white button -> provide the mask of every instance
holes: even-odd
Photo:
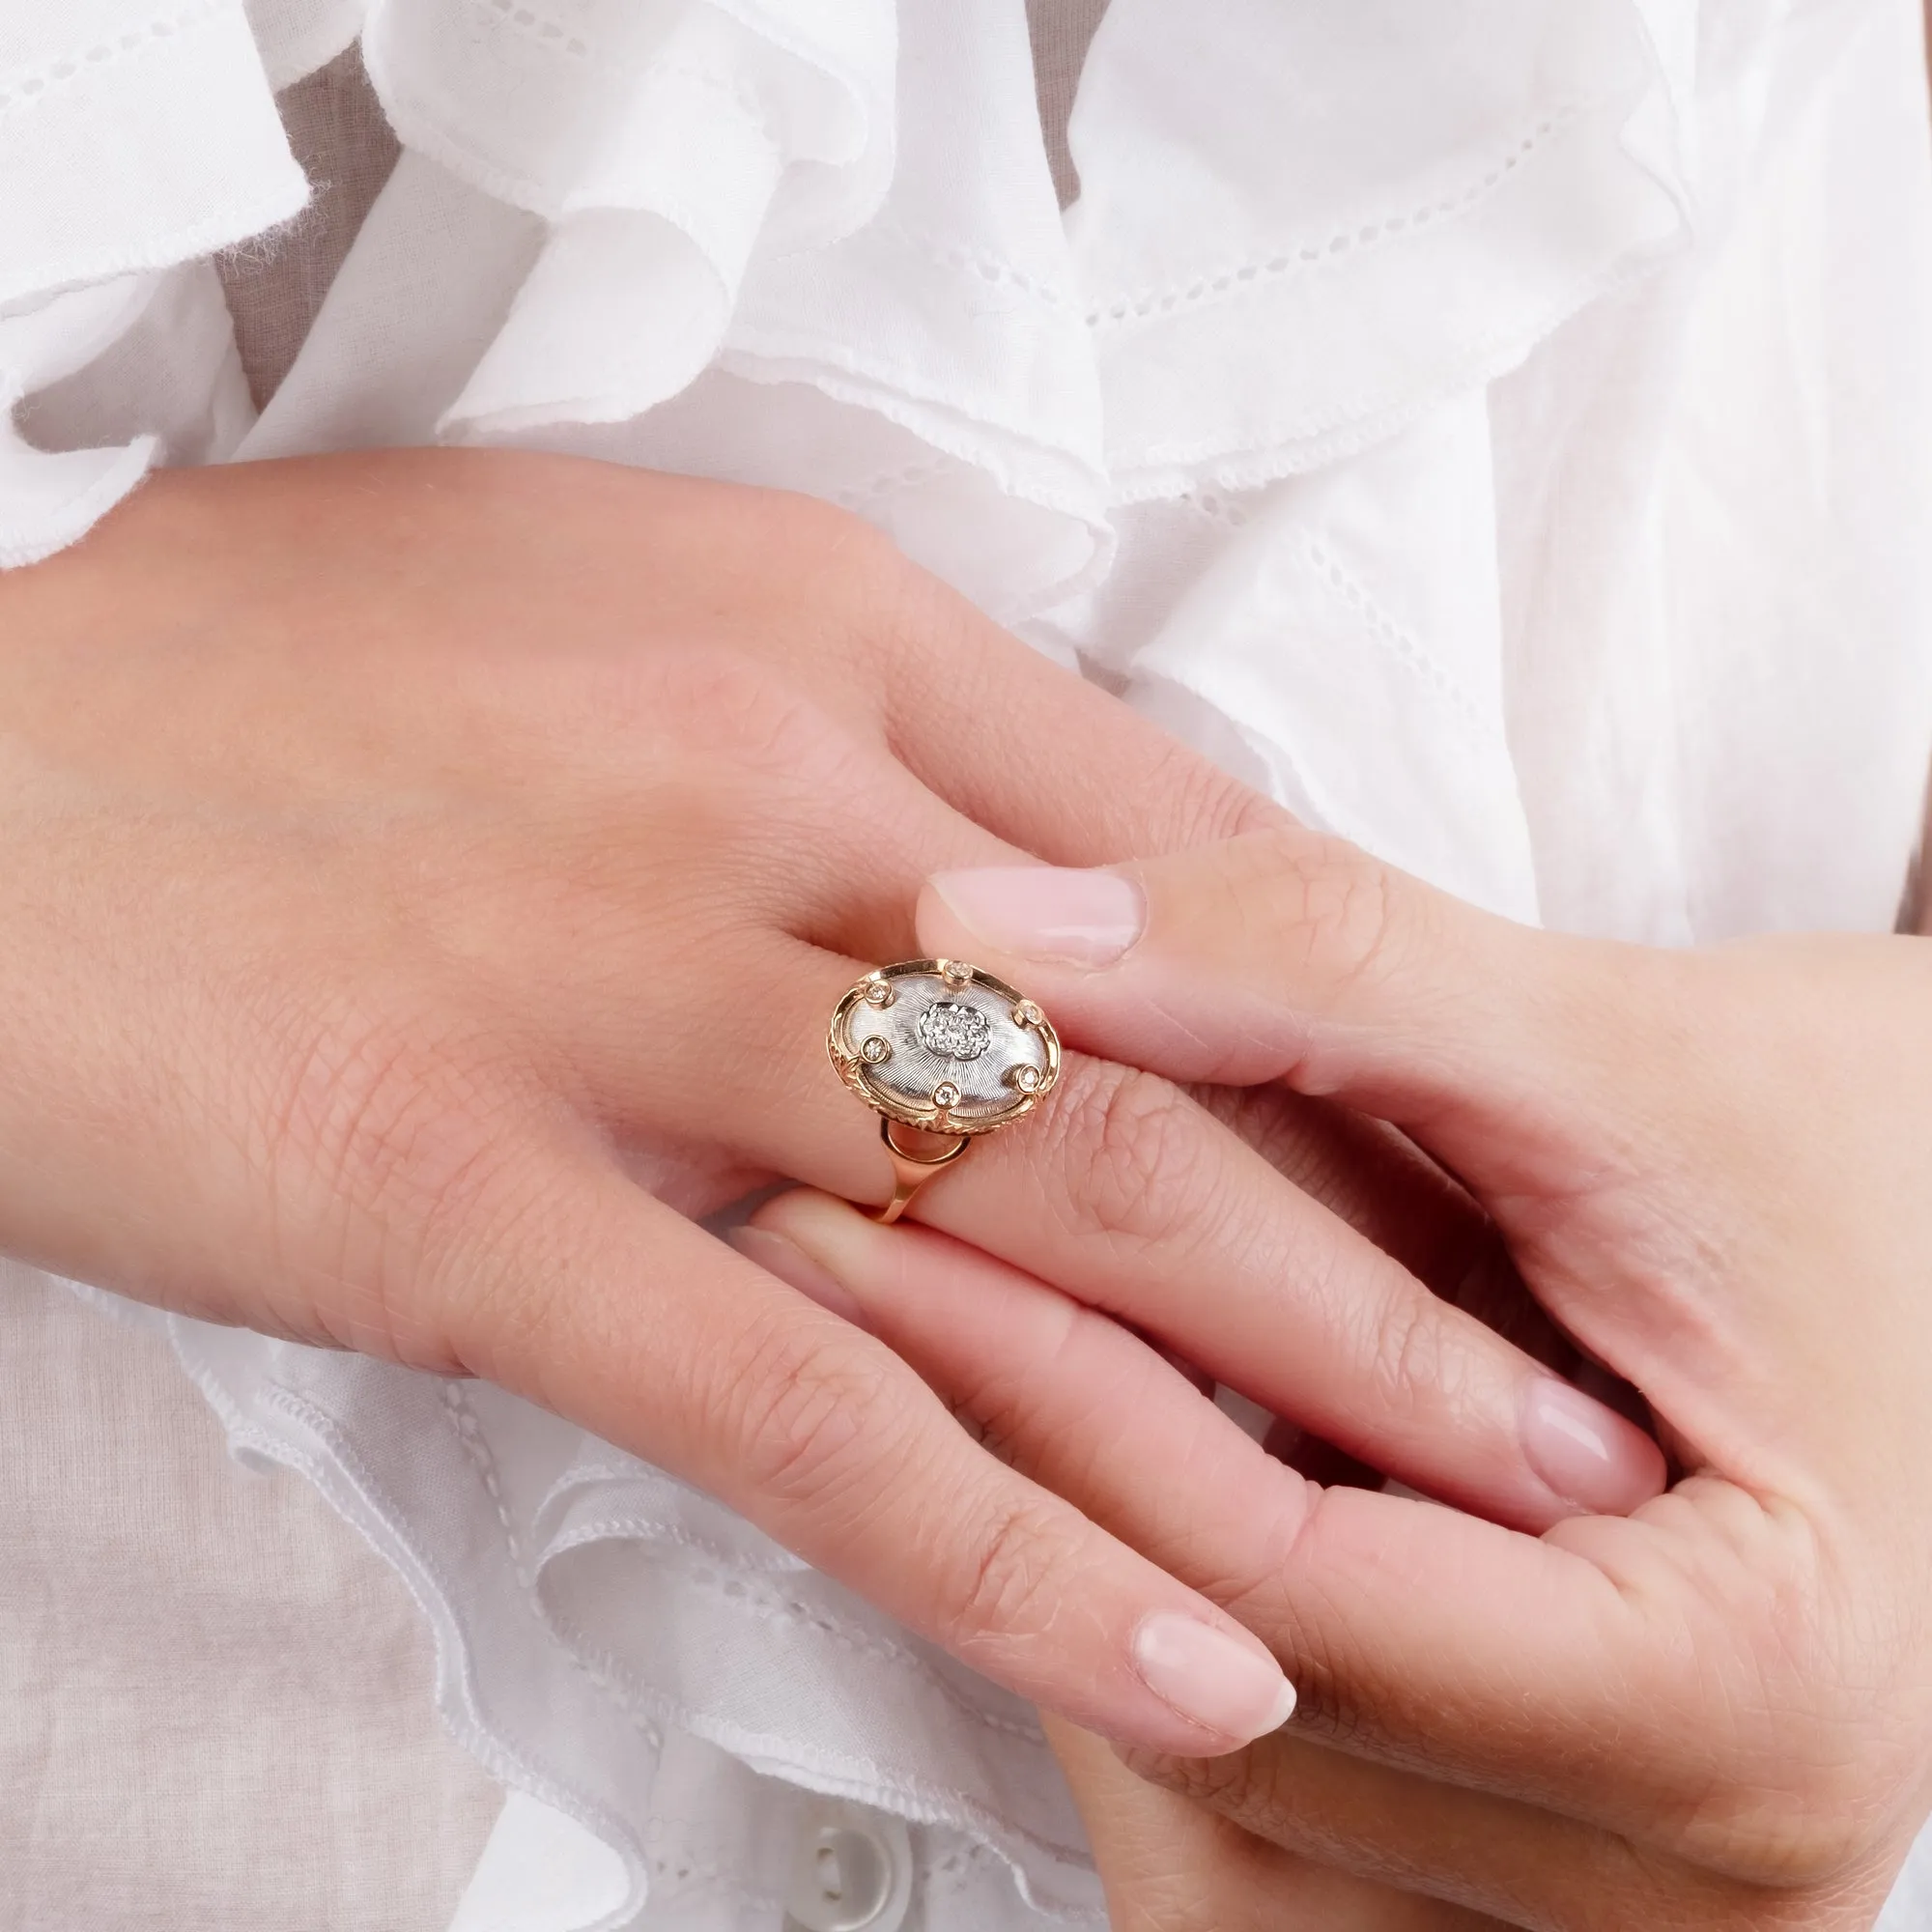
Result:
[[[905,1822],[895,1816],[839,1801],[818,1800],[807,1805],[796,1843],[787,1907],[787,1924],[806,1932],[898,1932],[910,1904],[912,1870],[911,1844]]]

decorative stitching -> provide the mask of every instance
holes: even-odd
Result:
[[[613,1538],[671,1546],[695,1552],[724,1568],[779,1575],[796,1574],[806,1566],[782,1551],[772,1556],[753,1558],[656,1516],[638,1514],[604,1518],[586,1527],[574,1528],[545,1544],[545,1561],[590,1542]]]
[[[507,169],[488,143],[473,138],[460,121],[445,123],[440,110],[422,97],[409,91],[406,77],[380,70],[365,42],[365,51],[384,97],[392,128],[404,145],[460,175],[488,196],[554,225],[573,212],[566,199],[560,202],[554,181]],[[760,108],[711,76],[771,150],[783,154]],[[660,199],[619,204],[617,212],[662,215],[691,235],[692,223],[680,217],[680,209]],[[705,71],[667,63],[644,71],[687,72],[697,78]],[[508,0],[470,0],[473,5],[500,12]]]
[[[1197,489],[1186,492],[1179,499],[1182,505],[1227,527],[1236,529],[1246,526],[1252,520],[1250,510],[1228,497],[1209,489]]]
[[[923,1880],[927,1896],[943,1891],[954,1892],[962,1890],[979,1876],[985,1865],[997,1863],[1004,1867],[1005,1863],[988,1846],[975,1839],[936,1859],[924,1869]]]
[[[589,44],[559,22],[518,0],[472,0],[472,4],[493,14],[540,43],[559,48],[570,55],[582,59],[590,54]]]
[[[820,1607],[706,1565],[693,1565],[683,1573],[691,1581],[729,1600],[741,1602],[761,1620],[800,1624],[858,1653],[911,1669],[968,1716],[987,1728],[1036,1744],[1044,1742],[1037,1723],[1006,1718],[972,1703],[930,1662],[903,1646],[861,1631]],[[578,1631],[564,1640],[564,1628],[537,1590],[536,1575],[511,1519],[489,1445],[459,1381],[442,1382],[439,1397],[496,1510],[516,1577],[540,1621],[555,1634],[564,1652],[594,1685],[626,1705],[655,1747],[662,1748],[662,1730],[625,1694],[629,1687],[611,1675],[616,1661],[597,1652],[597,1662]],[[630,1524],[618,1519],[579,1524],[567,1538],[553,1546],[551,1555],[612,1538]]]
[[[1449,703],[1480,736],[1492,737],[1498,732],[1496,723],[1472,698],[1461,681],[1410,633],[1386,612],[1369,590],[1352,577],[1316,536],[1304,535],[1305,554],[1311,565],[1347,603],[1366,630],[1399,661]]]
[[[646,1860],[653,1878],[668,1881],[681,1889],[720,1892],[765,1911],[781,1912],[786,1901],[728,1873],[712,1861],[696,1857],[678,1846],[665,1820],[652,1818],[645,1827]]]
[[[522,1542],[511,1520],[493,1455],[459,1382],[447,1379],[439,1386],[439,1397],[466,1453],[489,1495],[500,1526],[519,1585],[527,1592],[533,1587],[534,1574],[526,1562]]]
[[[1148,289],[1086,313],[1088,327],[1101,330],[1155,315],[1168,316],[1266,281],[1305,271],[1342,256],[1373,249],[1404,234],[1465,214],[1491,195],[1527,157],[1595,100],[1580,99],[1563,104],[1540,119],[1503,154],[1502,158],[1463,189],[1418,208],[1316,240],[1283,247],[1265,258],[1251,259],[1180,287],[1167,286]]]
[[[635,1834],[601,1805],[574,1787],[559,1782],[507,1744],[485,1723],[472,1696],[471,1661],[459,1629],[451,1636],[460,1669],[456,1673],[470,1729],[466,1746],[500,1781],[525,1788],[550,1805],[589,1825],[608,1840],[640,1853]],[[260,1400],[327,1444],[338,1470],[368,1502],[440,1593],[443,1620],[455,1625],[456,1591],[439,1564],[414,1541],[400,1534],[401,1516],[354,1451],[346,1435],[325,1412],[281,1383],[270,1383],[259,1391]],[[246,1442],[266,1459],[296,1467],[340,1511],[315,1460],[301,1446],[276,1435],[244,1414],[213,1373],[193,1366],[172,1322],[170,1328],[178,1359],[221,1418],[233,1443]],[[424,1600],[409,1571],[398,1565],[397,1573],[422,1614],[434,1624],[439,1622],[435,1607]]]
[[[1094,1869],[1091,1854],[1085,1846],[1060,1843],[953,1788],[933,1786],[920,1779],[894,1775],[870,1760],[865,1762],[866,1803],[881,1804],[880,1794],[892,1793],[907,1807],[903,1813],[911,1822],[939,1823],[956,1828],[955,1813],[975,1821],[996,1838],[1014,1838],[1060,1862],[1087,1872]],[[610,1684],[611,1693],[636,1724],[655,1728],[655,1716],[647,1707],[647,1692],[619,1679]],[[662,1694],[655,1699],[678,1728],[699,1738],[717,1742],[703,1726],[701,1715]],[[584,1644],[583,1633],[560,1624],[556,1627],[571,1643]],[[614,1669],[622,1667],[608,1653],[600,1653],[600,1661]]]
[[[780,145],[772,133],[763,100],[740,74],[724,75],[712,69],[681,61],[666,59],[649,63],[635,77],[639,81],[665,76],[692,80],[729,100],[747,121],[752,123],[776,151]]]
[[[561,1640],[536,1589],[536,1576],[510,1516],[491,1450],[460,1382],[446,1379],[438,1389],[441,1405],[493,1504],[511,1561],[513,1572],[535,1618],[576,1670],[606,1694],[617,1698],[617,1688],[574,1646]],[[662,1751],[664,1735],[655,1725],[640,1724],[650,1747]]]
[[[236,10],[233,0],[202,0],[199,4],[150,21],[145,27],[134,29],[28,71],[0,89],[0,115],[17,107],[38,105],[82,75],[91,73]]]
[[[850,1650],[909,1670],[942,1693],[965,1715],[989,1729],[1016,1737],[1032,1745],[1045,1742],[1039,1726],[1030,1720],[1007,1718],[973,1703],[930,1661],[893,1640],[859,1629],[822,1606],[776,1589],[762,1580],[699,1564],[681,1567],[680,1576],[702,1589],[740,1605],[763,1621],[791,1624],[811,1630]],[[552,1555],[619,1536],[629,1525],[621,1519],[579,1524],[568,1538],[553,1546]],[[582,1633],[573,1633],[574,1641],[582,1641]]]
[[[505,1782],[519,1783],[555,1807],[587,1823],[595,1819],[608,1841],[641,1851],[637,1835],[600,1805],[538,1770],[483,1724],[479,1711],[465,1695],[474,1731],[467,1747]],[[259,1392],[262,1401],[285,1413],[327,1445],[340,1472],[374,1505],[393,1530],[403,1520],[352,1448],[343,1431],[323,1411],[282,1384],[270,1383]],[[266,1458],[300,1468],[319,1491],[328,1493],[319,1467],[298,1444],[271,1434],[245,1416],[217,1378],[189,1364],[177,1335],[175,1345],[185,1369],[222,1419],[232,1441],[246,1441]],[[1063,1845],[959,1794],[949,1792],[946,1800],[997,1834],[1013,1836],[1064,1863],[1091,1872],[1093,1860],[1083,1846]],[[412,1539],[402,1539],[411,1558],[440,1589],[444,1611],[452,1617],[456,1592],[437,1562]],[[920,1805],[928,1819],[942,1818],[928,1788],[918,1780],[887,1776],[873,1781]],[[647,1716],[631,1708],[630,1687],[615,1681],[602,1684],[649,1737],[662,1737]],[[572,1648],[546,1619],[545,1634],[569,1656]],[[406,1571],[402,1579],[427,1616],[432,1614]],[[470,1661],[458,1636],[459,1659],[466,1665]]]
[[[870,223],[869,232],[883,239],[896,240],[940,266],[953,270],[968,270],[989,284],[1011,288],[1046,307],[1070,314],[1076,312],[1071,296],[1058,284],[1042,282],[1019,270],[1005,257],[991,251],[935,241],[888,218]]]
[[[1609,297],[1640,281],[1655,270],[1661,251],[1647,250],[1573,288],[1524,321],[1517,317],[1489,335],[1457,347],[1452,359],[1437,364],[1429,387],[1395,383],[1290,419],[1277,418],[1255,426],[1239,448],[1229,448],[1222,439],[1147,444],[1119,453],[1115,475],[1131,479],[1139,471],[1213,462],[1235,489],[1254,489],[1290,474],[1331,464],[1387,437],[1393,427],[1411,421],[1434,403],[1488,379],[1497,358],[1549,333],[1590,302]],[[1116,499],[1121,505],[1167,498],[1157,482],[1123,488]],[[1283,466],[1278,457],[1284,444],[1300,445],[1296,462]]]
[[[831,500],[847,510],[854,510],[881,496],[919,484],[953,467],[957,459],[943,455],[877,474],[859,485],[831,493]]]
[[[715,365],[734,374],[745,365],[807,361],[871,388],[861,398],[819,384],[833,400],[868,409],[929,446],[936,446],[973,469],[989,474],[1007,495],[1093,523],[1089,494],[1018,481],[996,448],[953,435],[953,447],[942,440],[943,430],[923,412],[934,410],[964,420],[972,428],[998,430],[1054,462],[1075,465],[1085,476],[1098,478],[1087,460],[1068,444],[1045,440],[1037,423],[978,405],[970,406],[932,387],[932,372],[868,348],[864,354],[829,335],[755,329],[734,318],[725,347]],[[916,421],[909,412],[923,412]]]

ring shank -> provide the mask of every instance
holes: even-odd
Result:
[[[872,1211],[868,1217],[882,1225],[891,1225],[901,1216],[919,1190],[933,1175],[960,1158],[971,1145],[971,1136],[959,1135],[953,1145],[936,1155],[925,1157],[915,1156],[902,1150],[895,1140],[893,1129],[895,1123],[891,1118],[882,1116],[880,1122],[881,1139],[893,1163],[895,1178],[895,1191],[890,1201],[882,1208]]]

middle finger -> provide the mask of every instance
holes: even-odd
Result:
[[[1151,1333],[1184,1342],[1190,1359],[1220,1380],[1408,1484],[1503,1522],[1538,1529],[1578,1511],[1625,1512],[1655,1492],[1655,1453],[1634,1427],[1547,1373],[1532,1357],[1445,1300],[1338,1215],[1291,1183],[1272,1164],[1170,1081],[1112,1063],[1069,1054],[1058,1089],[1035,1117],[978,1147],[921,1192],[914,1214]],[[737,973],[690,979],[667,1093],[662,1061],[642,1111],[763,1168],[863,1202],[886,1199],[893,1180],[873,1117],[846,1092],[824,1056],[824,1030],[834,1005],[871,963],[838,943],[838,880],[863,881],[846,893],[852,947],[894,940],[926,871],[1005,850],[893,765],[831,808],[794,797],[785,822],[809,855],[790,918],[839,949],[777,932],[746,932]]]

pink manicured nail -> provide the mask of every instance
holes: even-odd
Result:
[[[1624,1514],[1662,1491],[1664,1472],[1661,1452],[1640,1431],[1590,1397],[1564,1382],[1541,1377],[1529,1384],[1522,1406],[1521,1436],[1525,1456],[1541,1479],[1563,1500],[1591,1513]]]
[[[1175,1613],[1158,1613],[1145,1618],[1134,1634],[1132,1649],[1134,1664],[1147,1687],[1178,1713],[1213,1732],[1242,1744],[1279,1728],[1294,1711],[1295,1692],[1276,1662],[1258,1643],[1252,1645],[1196,1618]]]
[[[867,1325],[863,1307],[844,1286],[790,1239],[765,1229],[748,1225],[730,1231],[729,1241],[746,1257],[803,1294],[862,1329]]]
[[[949,910],[990,952],[1095,969],[1113,964],[1138,940],[1145,924],[1145,900],[1137,881],[1109,870],[1028,867],[960,870],[935,875],[928,883]]]

